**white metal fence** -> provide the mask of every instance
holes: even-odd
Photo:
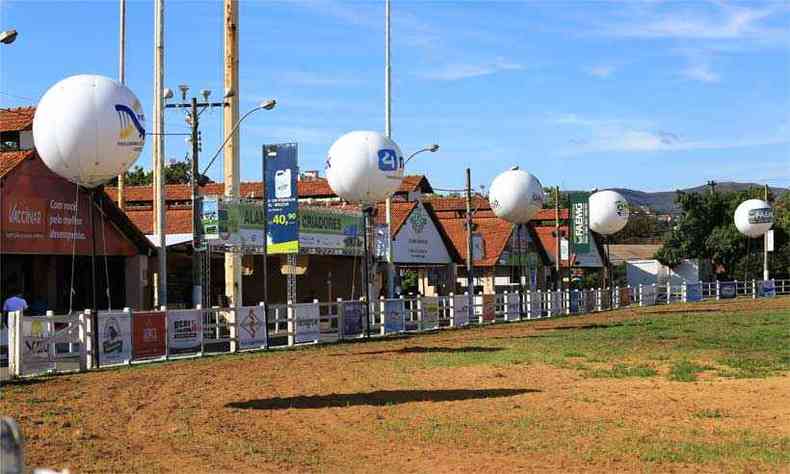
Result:
[[[790,294],[790,280],[707,283],[575,290],[512,292],[488,295],[417,296],[374,300],[367,309],[363,300],[288,304],[278,304],[231,308],[205,308],[133,312],[129,310],[92,313],[88,310],[70,315],[27,316],[17,311],[9,314],[7,358],[10,376],[21,377],[52,373],[89,370],[101,367],[255,350],[282,348],[407,333],[503,323],[605,311],[624,307],[749,297],[754,298]]]

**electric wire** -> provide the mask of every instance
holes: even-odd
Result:
[[[71,314],[73,310],[73,300],[75,292],[74,284],[75,276],[76,253],[77,239],[77,223],[79,212],[79,195],[80,187],[78,181],[75,185],[76,189],[74,217],[72,223],[72,256],[70,280],[69,301],[69,309],[68,314]]]

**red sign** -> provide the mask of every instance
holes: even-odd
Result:
[[[133,358],[136,359],[160,357],[164,356],[166,352],[166,317],[165,312],[157,312],[135,312],[132,317],[133,349]]]
[[[90,201],[88,193],[84,190],[77,191],[76,185],[52,173],[36,156],[21,163],[5,176],[0,203],[0,225],[3,253],[23,253],[71,255],[73,251],[81,255],[91,254],[93,234],[90,223]],[[137,254],[137,250],[128,238],[97,210],[94,214],[97,236],[96,250],[100,254],[117,255],[129,256]],[[105,203],[107,207],[113,204]]]
[[[495,303],[496,295],[490,294],[483,294],[483,320],[488,322],[494,321],[496,317],[495,310]]]

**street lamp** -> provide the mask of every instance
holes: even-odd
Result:
[[[430,152],[432,153],[437,151],[441,147],[437,144],[432,144],[428,146],[413,153],[405,160],[404,165],[408,163],[412,158],[421,153],[426,152]]]
[[[17,37],[18,33],[15,29],[10,29],[0,33],[0,43],[5,44],[10,44],[14,42]]]
[[[234,135],[242,122],[244,121],[246,117],[259,110],[270,110],[274,109],[277,103],[275,99],[270,99],[260,103],[260,104],[243,115],[237,122],[225,140],[214,155],[202,173],[205,175],[208,170],[230,140]]]

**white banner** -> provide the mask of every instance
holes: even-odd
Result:
[[[98,319],[100,358],[101,365],[107,365],[125,363],[132,359],[132,340],[131,313],[123,312],[102,312],[98,313],[97,317]]]
[[[240,349],[255,349],[267,347],[267,328],[264,322],[264,307],[260,306],[251,306],[249,307],[243,307],[239,308],[237,315],[239,323],[239,345]]]
[[[294,304],[295,330],[295,343],[306,343],[318,341],[320,338],[320,321],[319,306],[311,303]]]
[[[520,315],[519,293],[505,293],[505,320],[511,321],[518,320]]]
[[[437,329],[439,326],[439,306],[437,297],[430,297],[426,296],[421,298],[422,318],[422,329],[425,330]]]
[[[469,321],[469,295],[456,295],[453,297],[454,313],[454,326],[459,327],[468,325]]]
[[[168,328],[168,353],[173,354],[196,353],[202,351],[203,335],[203,329],[202,325],[203,315],[203,310],[177,310],[167,312]]]
[[[656,304],[656,287],[653,285],[642,285],[641,288],[640,306],[650,306]]]

